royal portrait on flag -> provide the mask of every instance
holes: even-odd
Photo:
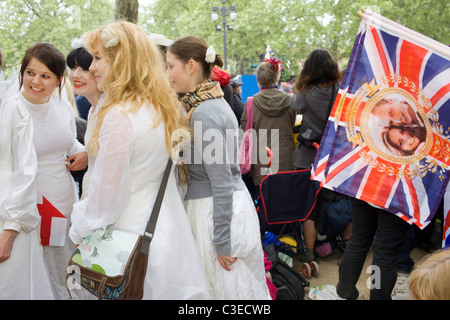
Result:
[[[313,166],[312,177],[322,183],[323,187],[363,200],[385,209],[422,228],[428,224],[439,206],[450,177],[448,170],[450,162],[450,48],[367,10],[364,15],[355,42],[352,53]]]
[[[396,163],[415,163],[428,155],[432,145],[433,137],[431,131],[431,126],[423,111],[420,104],[407,92],[401,89],[395,88],[387,88],[379,91],[370,98],[362,109],[360,125],[361,129],[361,135],[371,150],[381,157]]]
[[[377,86],[367,83],[362,86],[355,94],[351,108],[348,114],[353,115],[345,121],[348,128],[347,137],[349,141],[355,141],[360,144],[365,144],[377,155],[391,162],[409,164],[415,163],[426,157],[429,153],[433,144],[433,136],[431,124],[424,111],[420,102],[407,90],[397,87],[390,87],[389,83],[397,77],[384,77],[382,85]]]

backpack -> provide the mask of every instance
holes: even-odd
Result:
[[[351,207],[350,200],[345,197],[343,197],[338,200],[330,203],[326,211],[326,216],[327,218],[324,230],[324,234],[329,237],[333,237],[337,235],[352,221],[351,212]]]
[[[299,273],[282,260],[278,258],[278,254],[273,243],[267,246],[264,246],[264,250],[272,263],[272,267],[269,271],[271,275],[272,282],[278,290],[276,300],[304,300],[305,292],[304,287],[309,286],[309,282]]]

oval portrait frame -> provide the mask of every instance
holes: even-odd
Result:
[[[367,101],[361,114],[360,123],[360,130],[364,142],[369,148],[372,151],[381,157],[392,162],[402,164],[412,164],[418,162],[429,154],[433,145],[433,134],[431,125],[422,107],[416,99],[411,94],[404,90],[399,88],[387,88],[381,90],[376,93]],[[395,97],[401,96],[403,100],[405,100],[410,103],[411,107],[418,113],[422,120],[426,129],[426,137],[425,141],[418,151],[412,155],[406,156],[398,156],[387,152],[380,147],[378,142],[374,140],[371,134],[369,122],[371,117],[371,111],[375,104],[381,100],[389,98],[394,96]]]

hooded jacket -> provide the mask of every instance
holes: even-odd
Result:
[[[256,139],[253,138],[252,168],[250,174],[255,185],[259,186],[265,175],[264,169],[267,165],[267,158],[259,155],[265,155],[264,147],[268,146],[274,154],[271,167],[273,173],[280,171],[287,171],[293,169],[292,160],[294,150],[293,127],[294,127],[296,112],[290,108],[291,95],[283,92],[276,88],[262,90],[253,96],[253,127],[256,131]],[[241,129],[245,130],[247,119],[247,103],[246,101],[241,121]],[[272,141],[271,136],[276,137],[275,132],[271,131],[275,129],[278,130],[278,141]],[[262,129],[267,129],[267,134],[259,131]]]

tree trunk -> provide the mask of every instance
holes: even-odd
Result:
[[[138,0],[115,0],[115,20],[125,20],[133,23],[137,23],[138,19],[138,11],[139,5]]]

